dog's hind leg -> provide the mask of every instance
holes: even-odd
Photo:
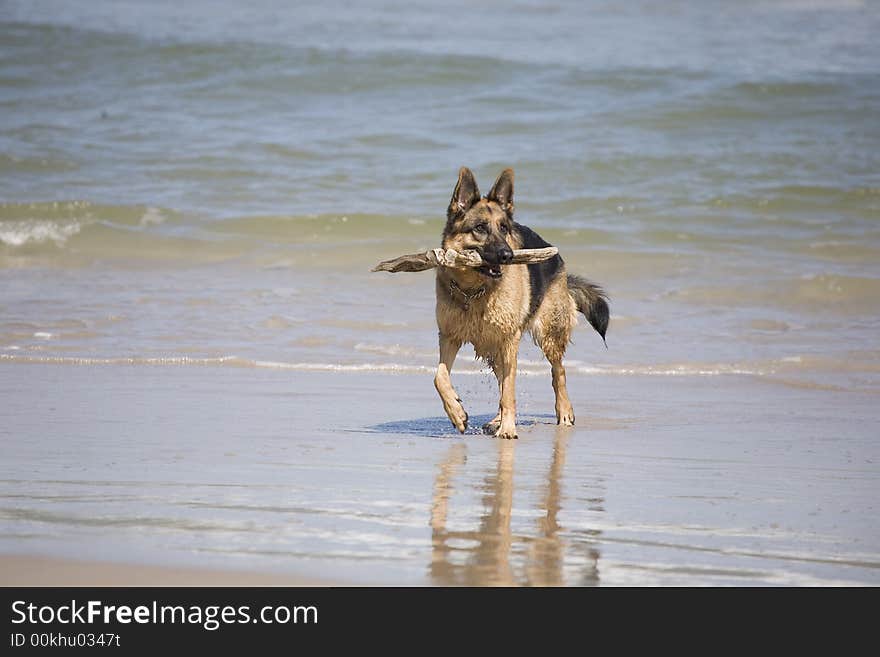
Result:
[[[460,433],[464,433],[468,424],[468,415],[465,411],[461,401],[451,383],[450,373],[457,354],[461,346],[461,342],[445,336],[441,332],[440,337],[440,359],[434,381],[437,390],[443,403],[444,409],[451,422]]]
[[[574,412],[567,391],[565,370],[561,358],[557,361],[551,361],[552,375],[552,384],[554,389],[556,400],[555,408],[558,425],[569,426],[573,426],[575,422]]]
[[[483,425],[482,428],[483,433],[490,435],[494,435],[497,431],[500,426],[502,413],[500,403],[499,404],[499,410],[495,417],[491,420]],[[500,390],[500,381],[499,383],[499,392]]]
[[[502,407],[500,399],[502,390],[502,377],[499,375],[499,371],[493,362],[491,366],[496,376],[498,382],[499,398],[498,412],[494,418],[483,425],[482,428],[483,433],[489,435],[495,435],[499,428],[501,423],[502,413]]]
[[[571,310],[566,307],[562,307],[543,316],[542,321],[533,327],[533,336],[551,365],[552,383],[555,394],[555,407],[557,424],[565,426],[574,426],[575,416],[568,394],[566,384],[566,373],[563,363],[563,359],[570,336],[573,322]]]

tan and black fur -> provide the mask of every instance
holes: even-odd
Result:
[[[567,274],[561,256],[532,265],[509,265],[513,249],[551,246],[532,230],[514,221],[513,187],[514,173],[510,168],[502,172],[488,194],[482,198],[471,170],[462,166],[447,212],[447,222],[443,232],[442,248],[459,250],[477,250],[487,264],[477,269],[437,268],[436,289],[440,355],[435,384],[447,414],[454,426],[462,433],[467,429],[468,417],[450,379],[451,368],[462,343],[472,343],[477,356],[488,361],[498,380],[500,392],[499,414],[483,427],[484,431],[503,438],[516,438],[515,381],[519,343],[524,332],[528,330],[551,364],[558,424],[572,426],[575,418],[567,391],[563,357],[580,310],[604,340],[609,318],[607,299],[601,288],[582,278]]]

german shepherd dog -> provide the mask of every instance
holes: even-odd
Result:
[[[573,426],[575,417],[567,391],[563,357],[580,310],[604,340],[609,318],[607,297],[601,288],[583,278],[566,273],[564,262],[559,255],[538,264],[510,265],[514,249],[552,246],[531,229],[514,221],[513,187],[515,174],[511,168],[502,172],[487,195],[482,199],[472,171],[462,166],[447,212],[447,220],[442,237],[442,248],[460,251],[471,249],[479,253],[485,264],[475,269],[438,268],[436,276],[436,317],[439,329],[439,363],[434,382],[451,423],[464,434],[469,418],[450,380],[450,372],[459,349],[466,341],[474,346],[476,356],[485,360],[494,371],[500,387],[499,413],[483,427],[483,432],[508,439],[517,438],[515,388],[518,347],[524,331],[528,330],[551,364],[557,424]]]

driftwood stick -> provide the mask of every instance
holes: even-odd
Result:
[[[445,250],[440,248],[436,248],[422,253],[404,255],[394,259],[381,262],[370,271],[403,272],[416,272],[438,267],[471,268],[481,267],[484,263],[479,253],[473,250],[458,252],[452,249]],[[547,260],[558,254],[557,246],[537,249],[519,249],[513,251],[513,258],[510,264],[533,264]]]

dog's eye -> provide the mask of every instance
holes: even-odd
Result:
[[[472,229],[472,232],[477,235],[486,235],[488,232],[488,226],[485,224],[479,224]]]
[[[500,231],[505,234],[507,234],[509,230],[508,226],[505,224],[501,224],[500,227]]]

